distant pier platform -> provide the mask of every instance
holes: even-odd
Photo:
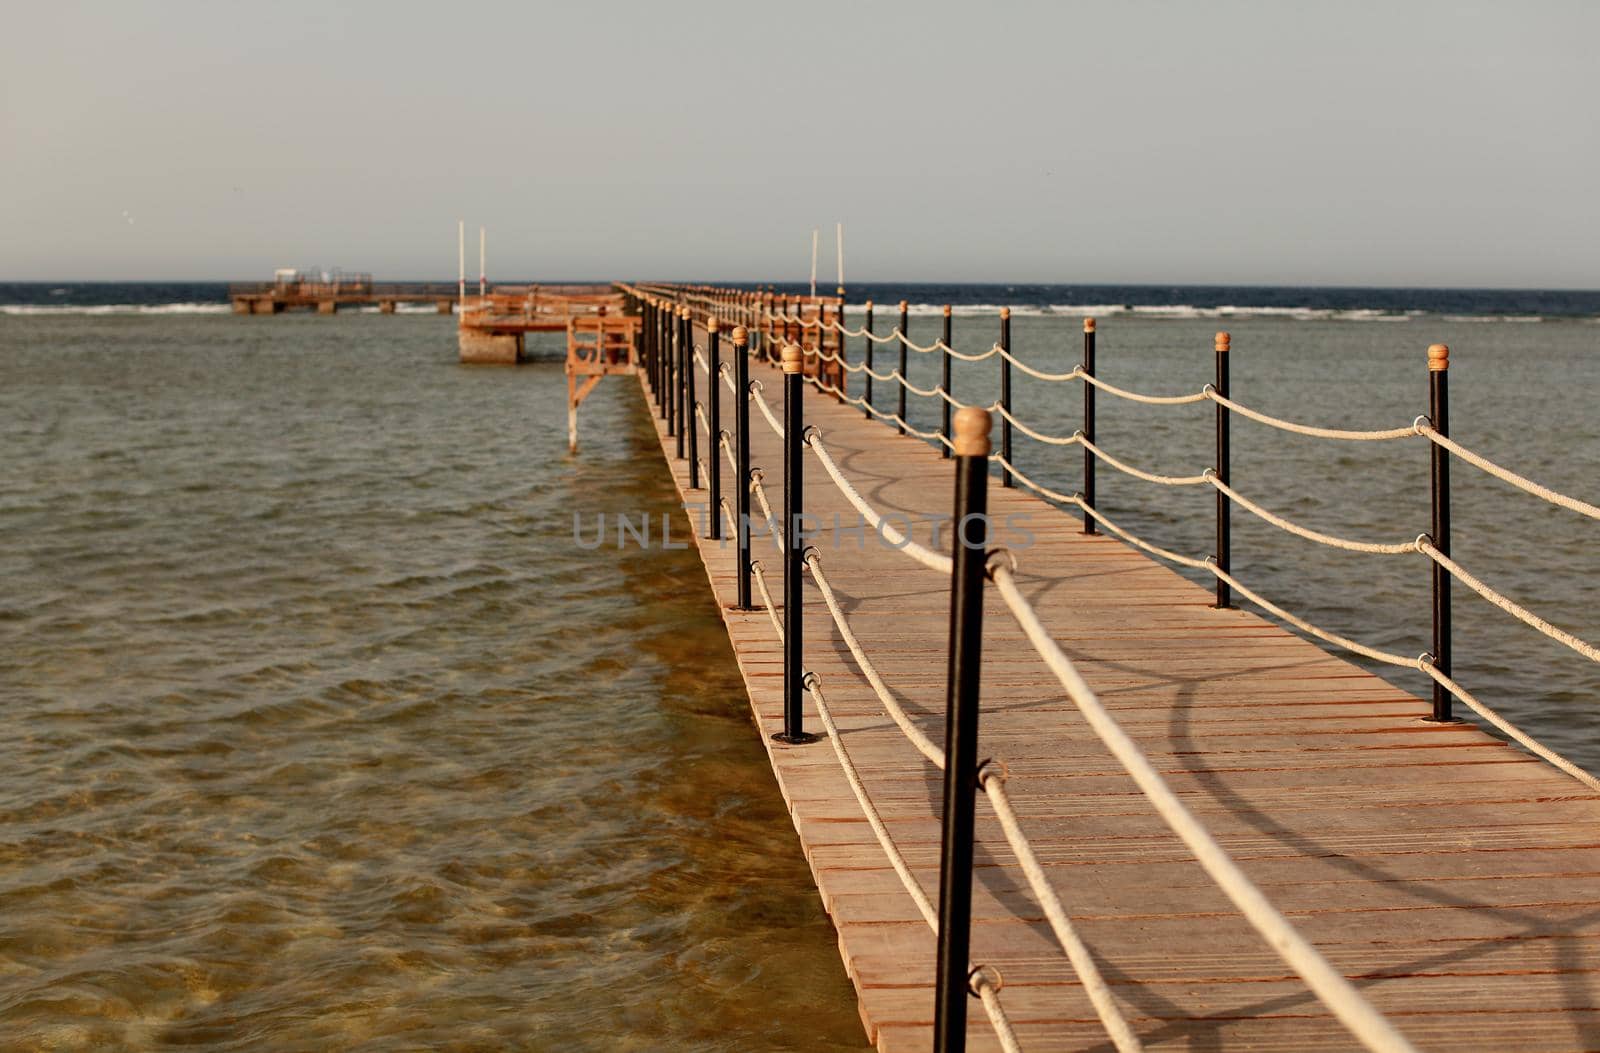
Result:
[[[228,290],[234,314],[277,314],[296,309],[314,310],[321,314],[335,314],[341,307],[377,305],[382,313],[393,313],[399,304],[433,303],[439,314],[451,314],[459,296],[459,287],[453,283],[378,283],[368,280],[319,282],[305,281],[283,282],[233,283]]]

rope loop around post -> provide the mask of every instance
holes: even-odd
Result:
[[[978,785],[986,788],[991,779],[1002,785],[1009,781],[1010,775],[1009,767],[1005,761],[990,757],[983,760],[978,764],[975,774]]]
[[[983,985],[987,985],[996,995],[1004,988],[1004,975],[998,967],[986,964],[980,964],[971,966],[968,975],[968,984],[970,996],[981,998]]]
[[[1015,553],[1005,546],[992,546],[987,550],[984,565],[985,577],[992,581],[998,568],[1002,566],[1015,573],[1019,566]]]

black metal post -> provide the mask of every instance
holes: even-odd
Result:
[[[941,335],[941,342],[945,348],[941,353],[941,388],[946,396],[953,397],[952,387],[952,364],[953,358],[950,353],[951,341],[951,308],[948,304],[943,307],[943,321]],[[941,398],[941,436],[947,441],[941,444],[941,456],[945,459],[951,458],[951,449],[949,442],[951,435],[951,412],[952,408],[949,398]]]
[[[658,305],[656,314],[657,328],[657,349],[656,390],[659,416],[666,420],[669,412],[669,406],[667,380],[668,358],[670,351],[670,338],[666,316],[670,306],[665,301]]]
[[[723,516],[721,508],[721,453],[719,439],[721,424],[720,401],[720,344],[717,318],[711,317],[706,321],[708,374],[707,391],[708,441],[707,456],[709,532],[707,538],[720,541],[723,537]]]
[[[874,354],[874,331],[873,302],[869,298],[864,305],[864,319],[863,326],[865,343],[864,352],[864,416],[870,418],[873,404],[873,378],[872,373]]]
[[[954,448],[956,460],[954,516],[955,534],[950,608],[943,823],[940,864],[939,928],[937,939],[934,1040],[934,1053],[960,1053],[965,1050],[967,1002],[971,988],[970,959],[971,894],[975,823],[974,812],[979,769],[978,735],[983,606],[987,535],[986,522],[990,413],[972,406],[956,414]]]
[[[805,672],[803,665],[803,608],[802,581],[804,554],[802,531],[804,458],[803,370],[804,351],[792,344],[783,349],[782,364],[784,379],[784,620],[784,729],[772,736],[776,742],[799,745],[816,741],[819,736],[804,732],[802,701]]]
[[[661,333],[660,318],[661,305],[659,301],[652,301],[649,325],[651,332],[651,349],[650,372],[651,390],[655,403],[655,409],[658,416],[660,415],[660,396],[661,392],[659,372],[660,354],[660,337]]]
[[[676,436],[676,457],[681,460],[685,453],[685,377],[688,354],[687,342],[683,338],[680,315],[681,307],[674,306],[669,312],[668,326],[672,336],[672,381],[669,390],[671,409],[669,416],[669,431]]]
[[[749,356],[749,330],[745,327],[736,327],[732,334],[735,374],[737,490],[736,501],[737,567],[737,610],[756,610],[752,601],[751,588],[751,495],[752,473],[750,461],[750,399],[755,396],[751,390],[748,372]]]
[[[907,344],[908,336],[908,304],[903,299],[899,304],[899,321],[898,325],[900,336],[898,354],[898,374],[901,379],[898,386],[897,407],[897,416],[900,422],[897,426],[898,433],[904,436],[907,407],[907,398],[906,383],[908,356]]]
[[[1083,356],[1081,365],[1084,373],[1091,377],[1095,375],[1095,318],[1084,318]],[[1082,431],[1085,438],[1091,442],[1095,442],[1095,398],[1096,390],[1092,384],[1083,382],[1084,398]],[[1082,492],[1085,504],[1091,509],[1095,507],[1095,459],[1091,450],[1084,448],[1084,475]],[[1085,511],[1083,533],[1090,535],[1097,534],[1097,525],[1092,516]]]
[[[1219,489],[1216,494],[1216,564],[1223,573],[1231,573],[1231,499]],[[1225,484],[1231,483],[1230,411],[1219,402],[1216,406],[1216,449],[1214,470],[1219,481]],[[1230,334],[1226,332],[1217,332],[1214,341],[1215,363],[1215,389],[1221,397],[1229,397],[1229,364]],[[1216,583],[1216,609],[1231,609],[1231,586],[1219,577]]]
[[[689,465],[689,488],[694,489],[700,488],[699,453],[699,430],[695,411],[697,403],[697,371],[694,358],[693,328],[690,309],[685,307],[680,311],[679,320],[680,337],[687,349],[685,380],[685,402],[686,406],[685,427],[687,434],[687,449]]]
[[[653,399],[656,390],[654,379],[654,345],[655,329],[654,302],[646,299],[642,304],[642,321],[640,333],[645,377],[649,384],[650,393]]]
[[[789,321],[788,317],[800,318],[797,296],[792,303],[787,295],[784,299],[785,310],[784,335],[784,346],[786,347],[792,344],[800,345],[803,332],[798,329],[798,322]]]
[[[1447,557],[1450,553],[1450,511],[1449,452],[1437,443],[1431,443],[1432,545]],[[1433,666],[1447,676],[1451,675],[1451,579],[1444,567],[1434,562],[1432,568],[1433,628]],[[1443,344],[1434,344],[1428,350],[1430,390],[1430,420],[1434,429],[1444,436],[1449,434],[1448,409],[1448,378],[1449,348]],[[1429,719],[1435,722],[1454,722],[1452,695],[1444,686],[1435,682],[1433,688],[1433,709]]]
[[[1005,412],[1001,422],[1001,456],[1005,463],[1001,467],[1001,485],[1006,488],[1015,488],[1015,482],[1012,472],[1006,465],[1013,463],[1013,430],[1009,416],[1014,414],[1012,399],[1012,381],[1011,364],[1006,355],[1010,355],[1010,307],[1001,307],[1000,312],[1000,347],[1005,354],[1000,356],[1000,403]]]
[[[835,288],[838,301],[835,311],[835,319],[838,337],[837,344],[839,363],[838,379],[841,392],[847,392],[849,387],[849,371],[844,367],[847,360],[847,339],[844,331],[847,326],[846,314],[845,289],[841,283]]]

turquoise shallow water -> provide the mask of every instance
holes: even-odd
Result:
[[[449,318],[16,315],[0,319],[0,538],[0,692],[11,730],[0,745],[0,1045],[19,1049],[412,1050],[831,1050],[862,1046],[853,998],[748,715],[724,636],[693,553],[576,548],[571,516],[670,511],[672,496],[635,384],[608,380],[583,408],[584,453],[565,454],[563,378],[555,361],[512,369],[457,367]],[[1266,318],[1232,320],[1234,393],[1269,411],[1326,424],[1389,428],[1426,411],[1425,346],[1451,342],[1455,434],[1551,485],[1594,499],[1600,474],[1600,327],[1590,322],[1345,321]],[[1422,442],[1337,447],[1238,425],[1235,484],[1280,512],[1326,530],[1372,540],[1404,540],[1427,528],[1427,452]],[[1364,557],[1320,550],[1235,513],[1235,566],[1243,579],[1320,623],[1403,654],[1428,646],[1427,568],[1418,557]],[[1595,526],[1457,468],[1456,552],[1494,584],[1589,639],[1597,638]],[[1600,768],[1600,679],[1592,667],[1505,618],[1458,590],[1458,669],[1465,684],[1592,768]],[[1119,318],[1101,326],[1101,375],[1146,390],[1193,390],[1210,377],[1212,320]],[[1186,475],[1210,464],[1210,408],[1145,409],[1101,399],[1100,436],[1107,449],[1153,470]],[[1204,555],[1212,540],[1210,494],[1156,489],[1100,471],[1102,507],[1159,544]],[[1077,361],[1077,318],[1018,317],[1017,351],[1052,370]],[[1019,412],[1052,433],[1077,427],[1080,391],[1019,382]],[[1059,488],[1077,488],[1082,455],[1019,444],[1019,464]],[[996,387],[993,363],[956,367],[956,394],[985,402]],[[988,347],[993,321],[961,317],[957,347]],[[938,321],[920,317],[912,335],[931,339]],[[912,378],[926,385],[935,369],[918,358]],[[913,403],[914,422],[931,424],[936,410]]]

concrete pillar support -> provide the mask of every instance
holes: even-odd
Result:
[[[458,330],[459,354],[461,363],[486,364],[515,364],[521,359],[523,350],[523,335],[519,333],[491,333],[476,329],[462,328]]]

